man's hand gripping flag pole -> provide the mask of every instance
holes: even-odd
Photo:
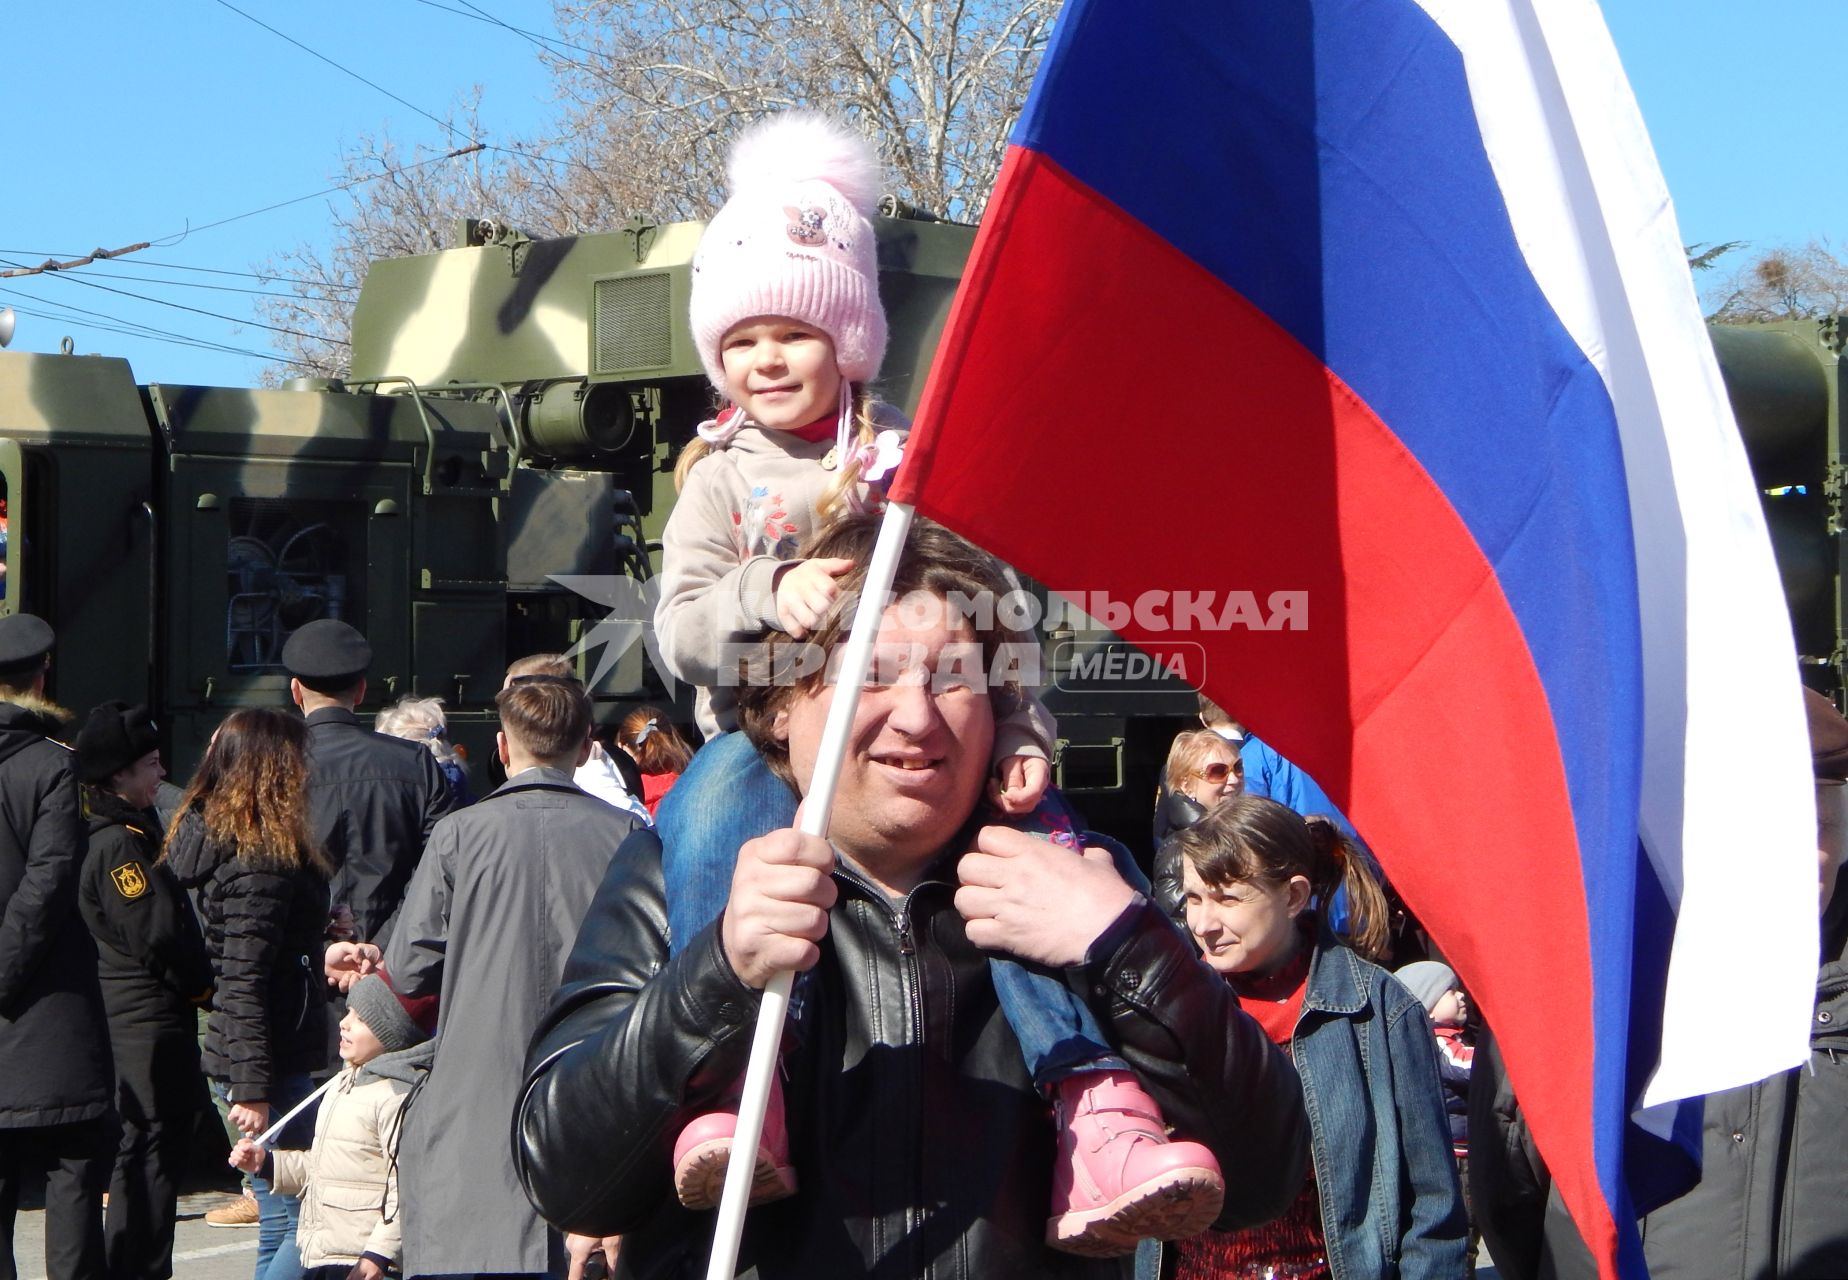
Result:
[[[834,795],[865,676],[871,665],[873,645],[915,510],[910,505],[888,503],[841,662],[809,790],[798,822],[802,834],[826,837]],[[706,1280],[730,1280],[734,1276],[744,1217],[747,1210],[757,1150],[795,974],[787,971],[776,974],[764,990],[739,1106],[738,1122],[719,1208]]]

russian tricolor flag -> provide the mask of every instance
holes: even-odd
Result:
[[[1041,579],[1132,601],[1144,592],[1308,592],[1304,630],[1122,628],[1140,644],[1204,643],[1206,691],[1330,787],[1462,974],[1498,1033],[1537,1141],[1606,1275],[1639,1273],[1632,1220],[1647,1174],[1644,1107],[1746,1082],[1803,1061],[1816,962],[1814,813],[1794,650],[1757,499],[1698,313],[1670,202],[1600,13],[1589,0],[1068,0],[989,208],[893,493]]]

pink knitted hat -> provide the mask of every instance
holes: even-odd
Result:
[[[876,248],[869,217],[879,193],[882,169],[869,143],[840,123],[818,114],[792,112],[773,117],[749,128],[733,145],[727,167],[731,196],[707,226],[694,258],[689,320],[696,347],[713,386],[725,390],[720,348],[724,334],[739,322],[757,316],[787,316],[818,327],[833,340],[839,369],[848,382],[865,382],[877,375],[887,343],[886,319],[879,299]]]

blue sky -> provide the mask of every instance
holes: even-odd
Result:
[[[488,141],[528,133],[548,119],[550,84],[528,41],[481,17],[546,34],[554,31],[547,0],[324,0],[312,7],[269,0],[166,0],[159,4],[16,0],[9,12],[5,188],[0,207],[0,260],[11,266],[163,237],[157,248],[73,276],[175,305],[162,305],[57,278],[0,279],[0,303],[21,311],[14,350],[55,351],[67,333],[78,351],[127,356],[138,380],[251,386],[265,361],[98,328],[126,321],[254,353],[272,349],[240,289],[275,288],[239,274],[286,248],[327,240],[329,196],[214,227],[204,225],[328,187],[343,143],[386,129],[402,144],[443,145],[445,135],[418,110],[441,116],[478,85]],[[1848,168],[1834,155],[1830,91],[1848,44],[1848,1],[1834,0],[1607,0],[1605,11],[1674,195],[1685,242],[1743,240],[1762,246],[1831,236],[1848,201]],[[229,3],[405,100],[366,86],[226,7]],[[246,321],[239,324],[177,308],[190,307]],[[80,316],[57,303],[112,317]]]

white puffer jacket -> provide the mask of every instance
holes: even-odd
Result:
[[[435,1045],[428,1041],[406,1050],[380,1056],[356,1068],[348,1065],[320,1101],[312,1148],[307,1151],[278,1150],[272,1153],[275,1191],[303,1200],[297,1237],[304,1268],[356,1263],[365,1252],[386,1260],[396,1269],[402,1265],[402,1253],[396,1156],[401,1116],[407,1100],[428,1070]]]

